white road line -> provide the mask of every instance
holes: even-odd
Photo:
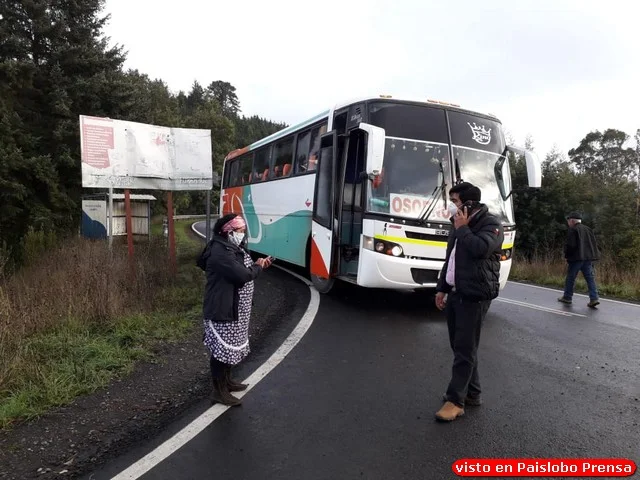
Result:
[[[586,315],[577,313],[559,310],[548,307],[545,307],[529,303],[511,299],[501,298],[499,297],[495,300],[505,303],[512,304],[517,306],[521,306],[537,310],[556,314],[566,316],[573,316],[586,317]]]
[[[200,433],[227,410],[231,407],[220,404],[215,404],[172,437],[117,475],[112,478],[116,480],[135,479],[140,477],[167,458]],[[309,304],[304,314],[293,331],[271,357],[246,379],[241,382],[249,384],[246,390],[236,393],[237,398],[241,398],[247,393],[285,358],[303,337],[313,323],[320,304],[320,297],[318,292],[307,279],[278,265],[273,264],[273,266],[282,270],[301,280],[309,287],[311,296]],[[194,229],[197,234],[204,236]]]
[[[206,235],[203,234],[198,231],[195,227],[196,223],[202,223],[200,222],[196,222],[191,225],[191,228],[194,233],[203,238],[206,239]]]
[[[545,290],[556,292],[563,293],[563,290],[557,289],[536,285],[521,282],[513,281],[507,281],[515,285],[535,288]],[[636,307],[640,307],[640,304],[636,304],[618,300],[604,298],[600,296],[600,302],[606,301],[607,302],[614,303]],[[588,295],[578,293],[574,293],[574,296],[577,296],[585,298],[589,298]]]

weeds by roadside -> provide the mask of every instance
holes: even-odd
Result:
[[[107,385],[115,376],[129,373],[137,361],[152,356],[154,344],[181,339],[189,330],[200,311],[202,274],[192,263],[202,244],[186,235],[190,222],[176,222],[176,236],[178,253],[178,273],[172,277],[164,238],[153,235],[151,242],[138,242],[135,247],[135,276],[131,275],[126,246],[115,244],[112,253],[105,242],[74,238],[35,255],[25,268],[8,278],[0,279],[0,428],[6,428],[16,421],[34,417],[55,406],[67,403],[76,397]]]
[[[606,257],[595,264],[596,277],[599,293],[603,296],[609,296],[622,299],[640,301],[640,265],[636,265],[635,268],[622,268],[615,258]],[[537,256],[529,260],[519,257],[514,258],[510,278],[514,280],[519,280],[551,287],[564,288],[566,269],[566,261],[559,255]],[[586,284],[580,273],[577,279],[575,287],[575,292],[587,293]]]

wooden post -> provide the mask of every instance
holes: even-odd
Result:
[[[125,189],[124,193],[125,195],[126,228],[127,232],[128,250],[131,271],[133,275],[135,273],[134,266],[133,258],[134,252],[133,237],[132,216],[130,197],[130,193],[129,189]]]
[[[172,191],[168,191],[167,208],[168,226],[169,248],[169,252],[171,267],[173,272],[175,273],[176,267],[176,247],[175,240],[174,221],[173,202],[172,195]]]
[[[128,245],[129,255],[130,259],[133,259],[134,247],[133,242],[133,238],[132,215],[130,197],[130,193],[129,189],[125,189],[125,202],[126,220],[126,224]]]
[[[109,213],[108,222],[108,239],[109,249],[112,250],[113,236],[113,224],[114,226],[113,219],[114,212],[113,199],[113,189],[111,186],[109,189],[108,209]]]

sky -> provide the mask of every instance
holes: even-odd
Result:
[[[125,66],[164,80],[172,91],[188,91],[195,80],[204,86],[215,80],[227,81],[236,87],[243,115],[256,115],[292,125],[329,108],[333,104],[355,97],[381,94],[420,100],[432,98],[455,103],[465,108],[497,115],[517,145],[523,145],[527,134],[532,136],[535,149],[543,158],[554,146],[566,154],[590,131],[611,128],[622,130],[632,137],[640,126],[640,1],[489,0],[437,2],[430,0],[325,0],[316,4],[290,0],[250,1],[229,1],[183,0],[169,4],[147,0],[106,0],[104,13],[112,15],[104,31],[112,45],[123,45],[128,53]]]

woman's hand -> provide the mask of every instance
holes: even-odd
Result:
[[[255,263],[261,267],[263,269],[267,269],[271,264],[273,260],[269,257],[265,258],[261,258],[257,259]]]

